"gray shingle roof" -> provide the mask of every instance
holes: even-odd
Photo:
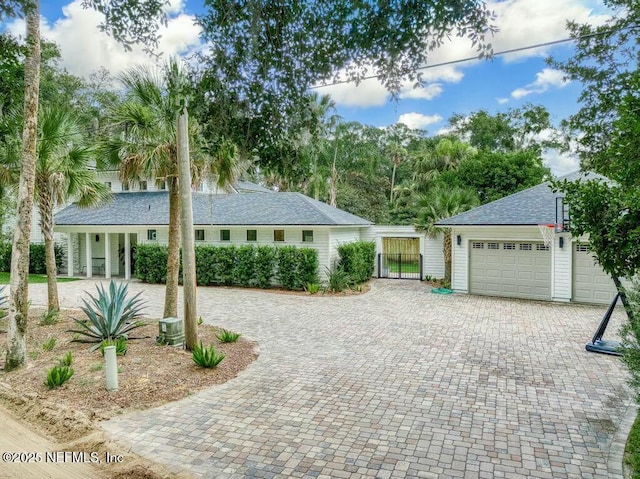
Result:
[[[193,212],[195,225],[302,225],[363,226],[373,224],[364,219],[320,202],[299,193],[263,193],[220,195],[212,195],[201,193],[193,193]],[[101,208],[80,208],[73,204],[56,214],[55,219],[57,225],[169,225],[169,203],[168,192],[126,192],[114,194],[114,200]]]
[[[563,195],[551,190],[549,181],[486,204],[438,222],[437,226],[491,225],[528,225],[551,224],[556,222],[556,197]],[[591,173],[574,172],[559,178],[571,181],[583,179],[605,178]]]
[[[274,193],[274,191],[252,182],[242,180],[238,180],[233,185],[233,189],[239,192],[246,193],[262,192],[265,193]]]

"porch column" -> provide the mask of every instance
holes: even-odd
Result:
[[[107,279],[111,278],[111,262],[110,239],[110,234],[107,232],[105,232],[105,263],[104,267],[105,277]]]
[[[87,232],[85,234],[86,252],[85,250],[86,262],[86,277],[91,279],[92,275],[92,234]]]
[[[125,243],[124,247],[125,253],[124,252],[125,258],[125,279],[130,281],[131,277],[131,263],[130,258],[131,260],[130,245],[130,233],[126,232],[124,235],[124,239]]]
[[[74,272],[73,269],[74,265],[72,233],[67,233],[67,265],[68,277],[73,277]]]

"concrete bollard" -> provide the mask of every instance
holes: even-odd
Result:
[[[106,389],[109,391],[118,391],[118,378],[117,363],[116,346],[108,346],[104,348],[105,367],[106,377]]]

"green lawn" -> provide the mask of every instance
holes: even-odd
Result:
[[[413,263],[401,264],[401,273],[420,273],[420,268],[419,263],[415,262]],[[399,270],[397,261],[396,262],[388,263],[387,267],[388,267],[389,271],[393,273],[398,273]]]
[[[42,274],[30,274],[28,280],[30,284],[41,283],[46,283],[47,279],[46,275]],[[0,272],[0,284],[9,284],[10,280],[10,274],[7,272]],[[59,282],[65,282],[76,281],[80,278],[58,277],[57,280]]]

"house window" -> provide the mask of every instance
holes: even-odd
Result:
[[[104,184],[110,191],[112,187],[112,183],[110,182],[104,182]]]
[[[472,248],[475,249],[484,249],[484,243],[482,242],[473,242],[472,244]]]
[[[257,230],[253,229],[255,230],[247,230],[246,235],[247,241],[249,242],[253,242],[257,241]]]
[[[166,190],[166,182],[167,181],[163,180],[158,183],[158,190]]]
[[[283,230],[274,230],[274,242],[284,242],[285,240],[285,231]]]
[[[139,186],[139,190],[142,191],[147,191],[147,181],[140,181]]]
[[[532,249],[532,244],[524,243],[523,243],[519,245],[519,250],[524,251],[531,251]]]
[[[313,230],[303,230],[302,233],[302,241],[305,242],[313,242]]]
[[[222,229],[224,230],[220,230],[220,241],[230,241],[230,230],[226,229]]]
[[[121,186],[121,191],[129,191],[129,187],[128,183],[124,183],[124,181]]]
[[[496,250],[500,249],[499,248],[499,243],[494,242],[491,242],[487,243],[487,249]]]
[[[204,241],[205,239],[205,230],[203,229],[196,229],[195,232],[195,241]]]
[[[157,230],[153,229],[149,229],[148,231],[147,229],[147,240],[152,241],[156,241],[157,239]]]
[[[505,242],[503,245],[503,249],[506,250],[515,250],[515,243],[510,242],[508,243]]]

